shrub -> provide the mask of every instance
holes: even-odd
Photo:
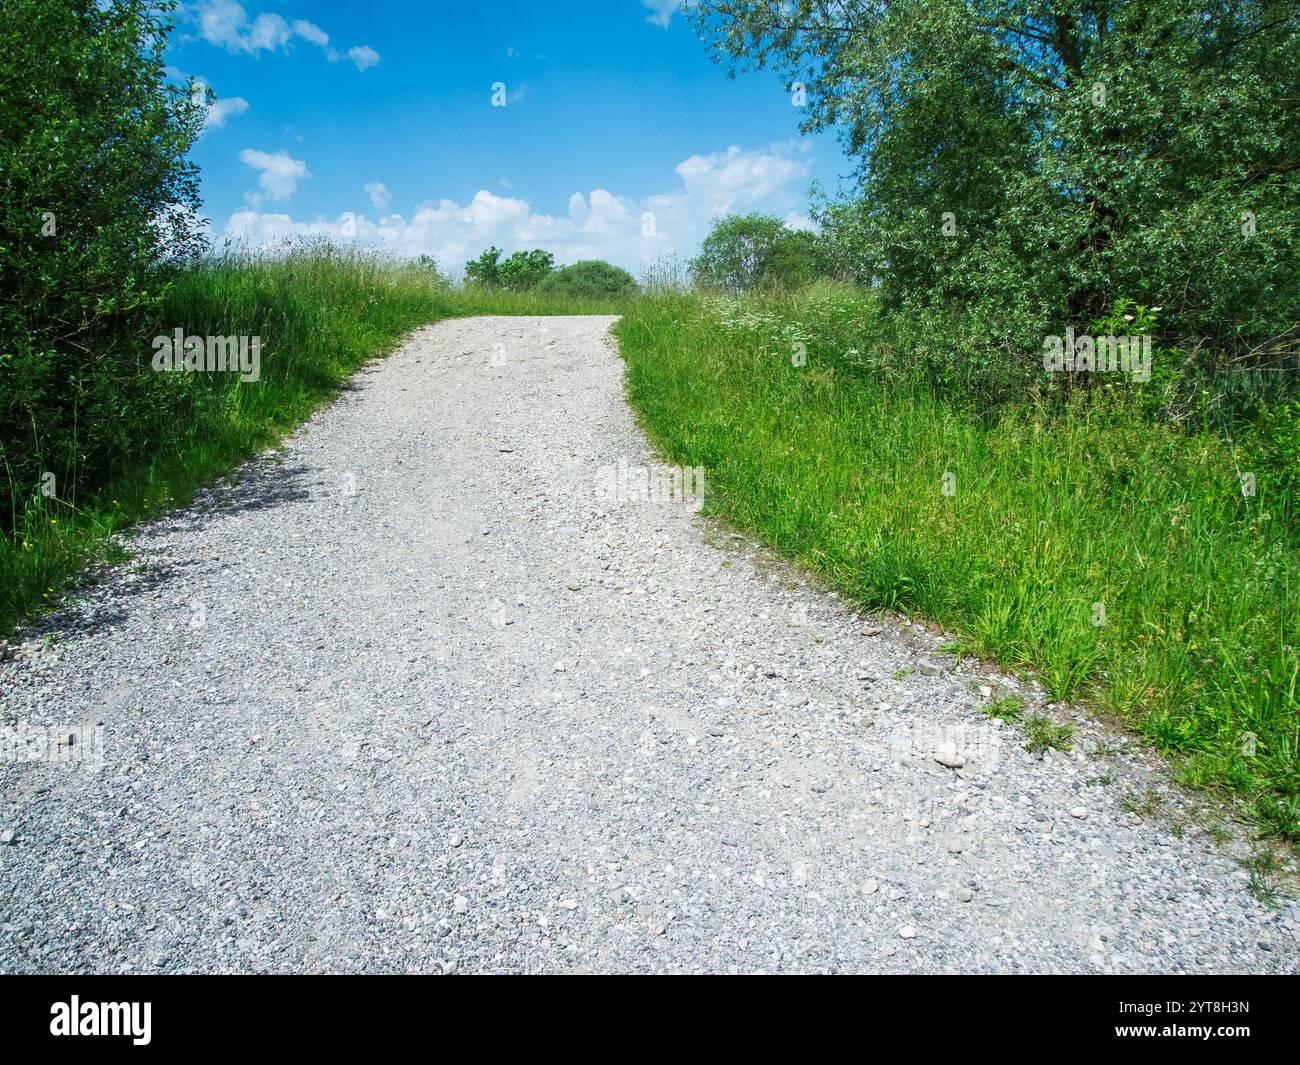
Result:
[[[1253,380],[1296,383],[1295,360],[1300,354],[1300,110],[1292,105],[1300,82],[1300,8],[1291,0],[1222,5],[1196,0],[1125,0],[1096,4],[1004,4],[951,0],[846,5],[799,3],[794,17],[777,4],[700,0],[691,10],[712,49],[744,67],[771,66],[807,91],[806,132],[836,127],[859,164],[858,187],[819,213],[823,231],[858,280],[879,286],[884,310],[904,316],[917,358],[948,377],[970,381],[991,395],[1031,380],[1043,337],[1081,328],[1123,299],[1163,308],[1158,343],[1191,366],[1184,387],[1250,370]],[[758,266],[747,262],[723,279],[751,281]]]
[[[584,260],[559,269],[544,279],[537,287],[537,292],[542,295],[593,300],[622,298],[637,293],[637,282],[627,271],[601,260]]]
[[[185,158],[207,111],[202,96],[166,80],[163,58],[171,5],[125,0],[9,0],[0,9],[0,463],[8,481],[11,529],[40,480],[52,472],[59,499],[73,499],[78,489],[101,484],[135,451],[157,442],[149,432],[166,424],[169,391],[151,370],[146,328],[163,292],[166,263],[198,248],[196,169]]]
[[[503,251],[493,246],[482,252],[478,258],[467,262],[465,266],[466,284],[476,285],[487,288],[496,288],[500,286],[500,258]]]
[[[501,286],[509,291],[529,291],[554,271],[554,255],[538,248],[527,252],[517,251],[501,264],[500,273]]]
[[[554,271],[554,257],[552,253],[539,249],[528,251],[517,251],[502,261],[502,251],[494,246],[486,250],[476,259],[466,263],[466,279],[468,283],[488,288],[495,288],[518,292],[529,291]]]
[[[789,229],[780,219],[773,216],[752,213],[718,219],[701,245],[700,252],[691,262],[692,273],[697,284],[736,293],[742,293],[765,288],[791,288],[808,283],[828,273],[818,238],[810,232]]]

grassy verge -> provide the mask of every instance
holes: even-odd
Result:
[[[1184,781],[1235,795],[1273,832],[1300,841],[1300,658],[1297,654],[1300,541],[1293,500],[1281,499],[1264,477],[1250,499],[1240,492],[1240,456],[1220,434],[1178,432],[1136,415],[1122,394],[1050,413],[1028,405],[987,411],[942,401],[893,370],[869,301],[854,293],[828,291],[734,303],[688,296],[642,301],[616,327],[628,368],[628,392],[648,431],[672,461],[707,467],[708,508],[821,573],[865,607],[917,612],[960,634],[965,650],[1036,672],[1057,699],[1089,698],[1175,757]]]
[[[58,600],[58,593],[90,562],[111,557],[113,530],[190,498],[198,486],[279,439],[335,393],[346,378],[369,358],[390,351],[409,330],[434,320],[463,315],[611,313],[615,306],[512,293],[450,289],[419,268],[397,266],[374,258],[316,248],[277,258],[242,257],[206,262],[178,276],[170,286],[157,328],[163,334],[181,326],[187,335],[261,335],[261,380],[242,384],[231,374],[166,374],[163,384],[179,393],[169,398],[170,424],[146,443],[137,463],[92,496],[73,503],[32,493],[15,500],[13,535],[0,537],[0,636],[10,633],[19,620]],[[142,337],[141,348],[148,353],[150,337]]]

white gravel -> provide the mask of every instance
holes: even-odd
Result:
[[[80,603],[19,636],[24,650],[0,667],[6,726],[102,726],[102,763],[0,762],[0,925],[0,969],[7,971],[707,971],[1296,972],[1299,955],[1295,904],[1263,905],[1228,849],[1121,807],[1133,781],[1155,780],[1141,755],[1027,754],[1016,729],[985,720],[978,685],[1016,687],[971,663],[934,671],[936,638],[893,619],[864,619],[682,502],[606,501],[596,491],[602,468],[650,461],[626,402],[606,317],[457,319],[421,330],[286,443],[189,507],[135,533],[132,560],[82,592]]]

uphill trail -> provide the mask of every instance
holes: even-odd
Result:
[[[1142,754],[1094,755],[1084,734],[1071,752],[1029,753],[1018,731],[979,712],[990,691],[1020,683],[941,656],[922,627],[866,618],[682,499],[642,490],[664,481],[627,405],[609,317],[453,319],[419,330],[274,451],[128,539],[133,557],[25,635],[22,654],[0,665],[5,724],[81,735],[77,760],[0,762],[0,864],[0,969],[6,972],[421,971],[1295,972],[1300,965],[1295,904],[1264,905],[1227,848],[1124,809],[1124,774],[1141,772]]]

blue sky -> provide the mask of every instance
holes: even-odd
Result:
[[[218,96],[206,132],[193,153],[203,175],[204,210],[215,238],[231,237],[256,245],[300,233],[377,243],[406,255],[430,254],[454,272],[490,243],[507,250],[544,246],[562,262],[600,256],[635,271],[662,253],[691,254],[717,214],[763,210],[804,225],[810,181],[832,186],[849,167],[832,136],[800,137],[800,113],[778,76],[768,70],[727,79],[725,68],[714,63],[672,0],[471,0],[459,3],[335,0],[187,0],[167,57],[176,76],[201,78]]]

